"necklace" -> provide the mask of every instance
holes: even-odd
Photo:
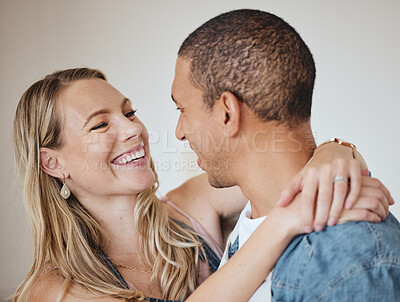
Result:
[[[115,266],[122,268],[128,269],[139,273],[150,273],[154,270],[150,269],[146,269],[142,270],[135,267],[123,265],[121,264],[115,264]]]

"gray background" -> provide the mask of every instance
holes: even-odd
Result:
[[[1,142],[0,201],[0,298],[11,294],[26,273],[32,261],[32,245],[30,232],[21,197],[21,190],[16,177],[11,141],[11,130],[14,111],[21,95],[28,86],[48,73],[65,68],[85,66],[103,69],[111,83],[132,99],[140,117],[149,128],[152,154],[159,169],[161,195],[200,171],[194,167],[196,159],[186,146],[174,139],[174,128],[178,115],[169,96],[177,50],[184,38],[199,25],[217,14],[236,8],[256,8],[272,12],[282,17],[297,29],[313,52],[317,66],[317,78],[314,97],[312,125],[318,143],[335,136],[354,142],[367,161],[374,175],[385,183],[396,199],[400,199],[400,191],[397,180],[400,164],[398,160],[400,145],[399,95],[400,1],[375,1],[320,1],[265,1],[231,1],[227,4],[211,0],[196,1],[72,0],[66,1],[34,0],[0,0],[0,136]],[[390,209],[400,219],[400,205],[396,204]]]

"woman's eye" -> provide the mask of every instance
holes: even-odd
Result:
[[[183,112],[183,108],[177,107],[176,110],[180,111],[182,113]]]
[[[124,115],[128,118],[129,118],[133,116],[134,116],[137,111],[138,110],[133,110],[128,112]]]
[[[99,124],[92,128],[91,127],[91,131],[94,130],[96,130],[107,126],[108,124],[105,122],[103,122]]]

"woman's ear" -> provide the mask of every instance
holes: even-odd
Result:
[[[225,91],[221,95],[220,99],[218,100],[219,106],[220,115],[220,119],[223,124],[225,134],[230,137],[234,136],[239,132],[240,126],[240,102],[235,95],[230,92]]]
[[[42,147],[39,151],[40,151],[40,168],[47,174],[56,178],[57,178],[63,179],[64,175],[66,178],[67,176],[62,166],[59,162],[57,156],[57,152],[49,148]]]

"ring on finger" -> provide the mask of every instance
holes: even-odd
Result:
[[[342,181],[346,182],[347,185],[349,182],[348,178],[347,177],[339,176],[338,176],[334,178],[333,183],[340,182],[338,181]]]

